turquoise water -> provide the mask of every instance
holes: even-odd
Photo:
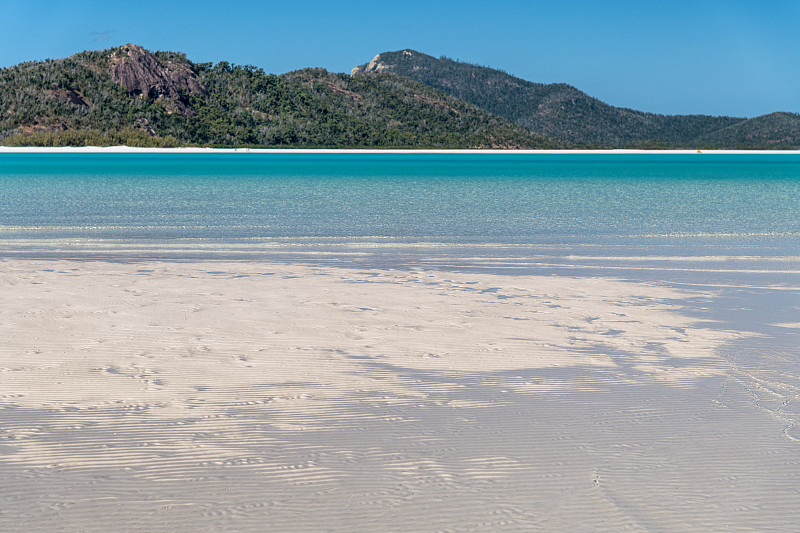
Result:
[[[520,274],[599,275],[660,283],[704,293],[675,302],[681,312],[712,328],[750,332],[747,338],[721,347],[716,353],[729,364],[732,383],[739,383],[754,407],[781,422],[785,437],[800,442],[800,381],[797,377],[800,343],[800,155],[746,155],[300,154],[0,154],[0,257],[138,260],[249,259],[360,267],[434,268]]]
[[[800,156],[784,154],[766,155],[404,154],[0,154],[0,256],[153,258],[256,257],[329,258],[364,262],[421,261],[525,264],[531,267],[641,267],[656,260],[659,269],[686,260],[713,269],[793,269],[800,252]]]

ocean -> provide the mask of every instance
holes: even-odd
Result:
[[[0,154],[0,256],[128,260],[217,258],[258,259],[344,263],[362,266],[430,266],[521,272],[605,271],[614,275],[685,279],[703,271],[723,275],[745,272],[786,272],[796,276],[800,247],[800,155],[557,154],[220,154]]]

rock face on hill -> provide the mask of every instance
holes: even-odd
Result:
[[[123,85],[132,96],[144,96],[152,100],[165,99],[168,111],[176,111],[185,116],[192,116],[197,113],[189,104],[188,95],[198,94],[206,96],[208,93],[195,74],[188,66],[169,61],[163,67],[156,57],[138,45],[128,44],[111,54],[109,61],[109,71],[113,79]],[[168,102],[173,102],[175,110],[171,110]]]
[[[385,72],[390,72],[394,69],[392,64],[386,63],[381,60],[381,54],[377,54],[369,63],[354,67],[351,71],[351,76],[355,76],[362,73]],[[410,57],[413,52],[406,50],[401,52],[401,53]]]

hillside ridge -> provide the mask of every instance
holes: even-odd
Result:
[[[432,56],[409,49],[381,53],[346,74],[313,67],[275,76],[253,66],[228,63],[193,63],[181,52],[148,50],[134,43],[104,50],[82,52],[66,58],[22,63],[0,70],[0,144],[57,146],[127,144],[133,146],[230,146],[332,148],[760,148],[777,149],[800,148],[800,114],[779,112],[752,118],[654,114],[609,105],[566,83],[544,84],[525,80],[496,69]]]
[[[24,63],[0,70],[0,143],[8,145],[91,145],[127,144],[135,146],[172,146],[189,145],[220,146],[406,148],[560,148],[566,144],[531,132],[521,126],[406,77],[391,75],[356,78],[319,69],[306,69],[277,76],[250,65],[234,65],[227,62],[193,63],[179,52],[151,52],[138,45],[130,44],[106,50],[83,52],[63,59]]]
[[[626,147],[691,147],[700,146],[724,148],[742,147],[777,148],[800,148],[800,115],[789,113],[774,113],[750,119],[737,117],[722,117],[702,115],[664,115],[611,106],[566,83],[543,84],[522,79],[499,70],[445,58],[438,58],[410,49],[379,53],[370,62],[354,67],[350,74],[354,76],[393,73],[411,78],[522,125],[533,132],[554,137],[566,142],[605,148]]]

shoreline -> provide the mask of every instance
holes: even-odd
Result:
[[[100,147],[12,147],[0,146],[0,154],[23,153],[161,153],[184,154],[211,154],[226,153],[249,154],[450,154],[454,155],[471,154],[516,155],[650,155],[800,155],[800,150],[757,150],[735,149],[666,149],[662,150],[636,149],[525,149],[518,150],[510,149],[290,149],[268,148],[145,148],[122,146]]]

